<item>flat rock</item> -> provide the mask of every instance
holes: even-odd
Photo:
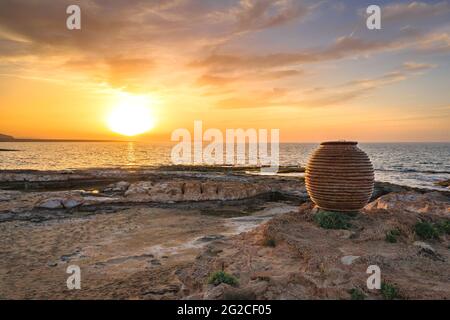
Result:
[[[345,265],[350,265],[356,260],[359,258],[360,258],[360,256],[356,256],[348,255],[350,256],[345,256],[341,258],[341,263]]]
[[[56,198],[52,199],[47,199],[37,204],[38,209],[39,208],[50,209],[59,209],[63,208],[62,199],[59,199]]]
[[[108,192],[112,191],[115,192],[123,192],[127,190],[129,188],[130,184],[129,182],[125,181],[119,181],[121,182],[114,183],[106,187],[103,191]]]
[[[173,180],[171,181],[156,182],[150,181],[142,181],[131,184],[125,193],[125,197],[137,201],[168,202],[191,201],[226,200],[236,200],[248,198],[267,192],[271,191],[270,185],[262,184],[258,184],[242,182],[228,181],[217,181]]]
[[[436,253],[435,249],[430,245],[424,242],[420,241],[416,241],[412,244],[424,250],[434,254],[435,253]]]
[[[376,212],[382,210],[385,212],[394,213],[400,211],[427,214],[431,214],[443,217],[450,217],[450,202],[448,198],[437,192],[420,193],[412,191],[407,192],[391,193],[382,196],[365,206],[365,212]]]
[[[83,204],[83,201],[80,199],[68,198],[70,199],[65,199],[62,201],[63,207],[67,209],[71,209],[79,206]]]

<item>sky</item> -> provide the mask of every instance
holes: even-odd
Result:
[[[314,142],[345,139],[363,142],[400,141],[450,141],[450,0],[424,1],[393,1],[222,0],[84,0],[1,0],[0,5],[0,132],[18,137],[80,139],[121,139],[108,125],[108,116],[119,104],[144,99],[151,110],[153,129],[135,138],[139,140],[169,142],[172,131],[181,127],[193,130],[194,120],[202,120],[204,128],[232,129],[236,128],[279,129],[282,142]],[[81,7],[81,30],[68,30],[66,26],[66,7],[75,3]],[[369,30],[366,26],[366,8],[373,3],[381,7],[381,30]]]

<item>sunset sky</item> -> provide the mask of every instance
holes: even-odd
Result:
[[[154,128],[136,139],[148,141],[170,141],[170,133],[177,128],[192,129],[194,120],[203,120],[205,128],[279,128],[282,141],[312,142],[325,140],[348,139],[360,141],[450,141],[450,1],[405,1],[199,0],[85,0],[0,0],[0,132],[18,137],[105,139],[122,137],[109,130],[106,118],[117,105],[143,98],[151,110]],[[382,30],[367,30],[365,9],[373,3],[382,6]],[[82,29],[70,31],[66,27],[66,7],[77,3],[81,8]]]

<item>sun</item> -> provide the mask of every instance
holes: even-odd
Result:
[[[147,96],[141,96],[124,94],[120,96],[118,101],[107,118],[107,124],[112,131],[119,134],[127,136],[134,136],[148,131],[154,127],[155,123],[155,119],[152,113],[151,106],[151,99]]]

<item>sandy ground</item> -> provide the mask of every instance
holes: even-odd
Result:
[[[182,285],[175,273],[193,262],[203,246],[208,242],[253,228],[257,224],[276,214],[288,211],[293,208],[274,203],[251,217],[224,217],[205,214],[204,210],[167,209],[139,206],[111,213],[90,215],[83,217],[83,212],[77,212],[77,218],[66,218],[35,223],[28,221],[8,221],[0,224],[0,247],[3,248],[0,253],[0,297],[11,299],[92,299],[100,298],[137,299],[153,299],[178,298],[183,295]],[[66,286],[66,270],[69,265],[79,265],[82,275],[82,290],[68,290]]]

